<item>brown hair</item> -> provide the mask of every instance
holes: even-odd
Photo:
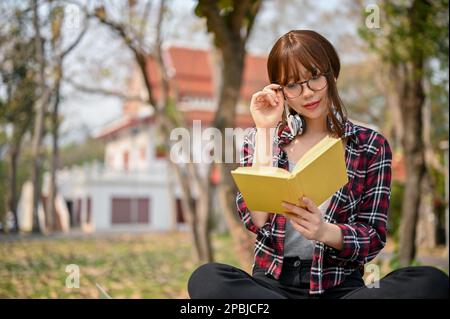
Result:
[[[302,78],[298,65],[300,64],[312,74],[322,73],[326,73],[327,83],[328,101],[331,101],[328,106],[328,115],[333,124],[333,130],[328,125],[328,128],[332,134],[339,137],[343,137],[343,125],[347,118],[346,111],[342,101],[339,96],[334,78],[338,78],[340,70],[340,62],[338,54],[332,44],[325,38],[316,32],[311,30],[292,30],[279,38],[274,45],[269,55],[267,64],[268,74],[271,83],[277,83],[281,85],[286,85],[290,79],[298,83]],[[285,125],[286,115],[283,110],[283,121]],[[290,113],[295,114],[295,111],[290,108]],[[334,111],[331,109],[334,104]]]

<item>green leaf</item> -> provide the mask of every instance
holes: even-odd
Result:
[[[194,11],[195,15],[199,17],[204,17],[203,5],[200,3],[198,3],[195,8]]]
[[[218,6],[220,10],[228,9],[232,9],[234,8],[233,3],[233,1],[231,0],[222,0],[218,1]]]

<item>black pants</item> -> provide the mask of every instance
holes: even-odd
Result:
[[[217,263],[208,263],[201,266],[192,273],[188,283],[188,291],[191,299],[322,299],[330,298],[365,299],[396,298],[432,299],[449,298],[449,279],[447,275],[436,268],[427,266],[407,267],[395,270],[387,275],[378,282],[377,288],[370,288],[366,287],[359,271],[356,271],[346,278],[344,282],[339,285],[329,289],[320,295],[309,295],[309,282],[311,261],[303,261],[296,258],[284,258],[282,272],[278,281],[269,275],[265,275],[263,270],[254,267],[252,276],[240,269],[229,265]]]

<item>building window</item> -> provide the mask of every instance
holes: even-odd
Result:
[[[113,197],[112,200],[111,223],[114,224],[150,224],[150,213],[149,198],[141,198],[119,197]]]
[[[158,158],[165,158],[167,154],[166,147],[166,146],[162,144],[157,144],[155,148],[155,157]]]
[[[139,132],[139,128],[137,127],[135,127],[131,129],[131,135],[133,135],[133,136],[138,134]]]
[[[87,197],[87,211],[86,222],[87,224],[91,224],[92,222],[92,206],[91,197]]]
[[[183,211],[181,199],[177,198],[176,201],[176,222],[179,223],[185,223],[184,217],[183,215]]]
[[[82,200],[81,198],[77,198],[75,203],[76,203],[75,207],[74,222],[74,226],[77,227],[81,226],[81,218],[82,204]]]

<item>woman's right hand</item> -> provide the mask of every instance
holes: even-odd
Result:
[[[281,87],[277,84],[270,84],[261,91],[255,93],[252,97],[250,107],[250,111],[254,122],[257,128],[274,128],[278,123],[281,119],[283,111],[283,94],[279,87]]]

